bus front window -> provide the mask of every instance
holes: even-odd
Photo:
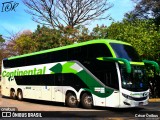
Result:
[[[132,65],[132,69],[131,73],[127,73],[125,69],[125,66],[124,65],[120,65],[121,73],[122,84],[122,88],[135,92],[145,91],[148,90],[148,82],[146,78],[146,74],[144,70],[143,66],[140,66]]]
[[[110,44],[113,49],[115,53],[117,58],[123,58],[129,60],[127,61],[132,61],[137,62],[141,61],[137,52],[132,46],[128,45],[114,43],[110,43]]]

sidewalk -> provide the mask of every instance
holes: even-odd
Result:
[[[150,97],[149,102],[160,102],[160,98],[151,98]]]

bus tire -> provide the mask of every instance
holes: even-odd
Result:
[[[23,100],[23,94],[21,90],[19,90],[17,94],[17,98],[20,102],[21,101]]]
[[[10,92],[10,98],[12,99],[16,99],[16,94],[14,89],[11,89]]]
[[[76,95],[73,93],[69,92],[66,96],[66,100],[65,101],[66,105],[70,107],[75,107],[73,108],[78,107],[78,103]]]
[[[89,109],[93,108],[93,100],[92,95],[88,93],[84,93],[81,98],[81,104],[83,108]]]

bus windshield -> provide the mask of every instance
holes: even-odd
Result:
[[[119,58],[124,58],[128,60],[129,61],[133,61],[137,62],[141,61],[138,54],[132,46],[128,45],[114,43],[110,43],[111,46],[116,54],[116,57]]]
[[[144,66],[132,65],[132,69],[131,73],[127,73],[125,69],[125,66],[122,64],[120,64],[121,75],[122,83],[122,88],[135,92],[145,91],[148,90],[148,82],[146,77],[146,73],[144,69]]]

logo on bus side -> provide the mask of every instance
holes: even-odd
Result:
[[[46,66],[44,66],[44,67],[39,69],[35,68],[34,68],[30,70],[21,70],[17,69],[11,72],[9,72],[5,70],[2,72],[2,77],[9,77],[10,79],[14,77],[15,76],[19,76],[32,75],[39,75],[47,73],[46,72]],[[13,80],[8,80],[11,81]]]

